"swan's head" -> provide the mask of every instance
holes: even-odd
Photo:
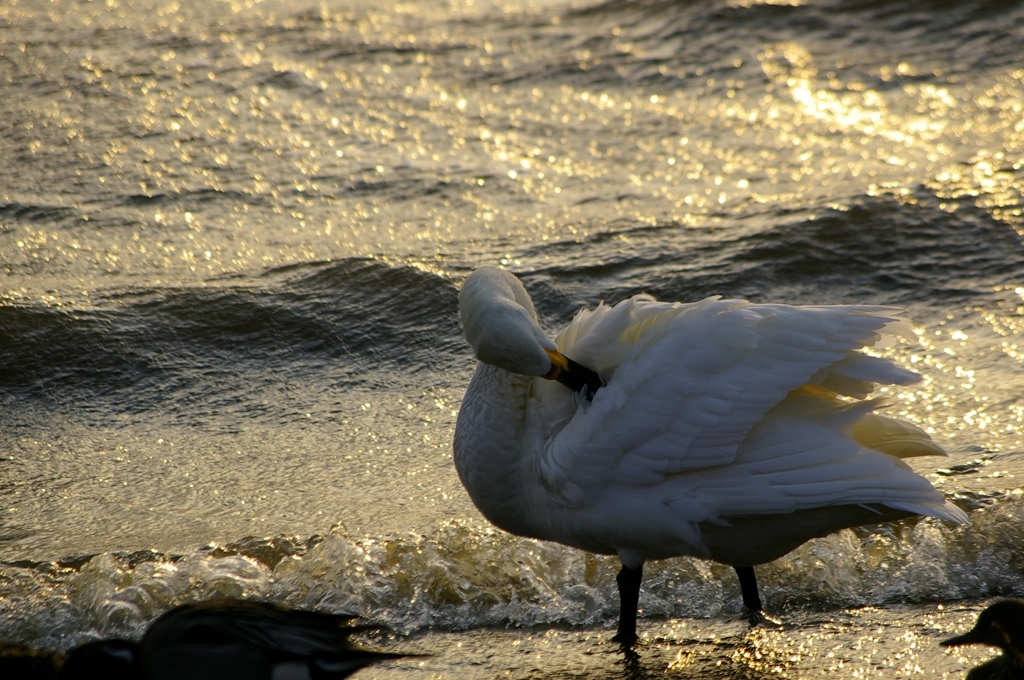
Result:
[[[532,301],[522,284],[514,275],[493,266],[487,266],[479,269],[468,277],[459,294],[460,317],[466,337],[479,361],[522,375],[544,376],[553,371],[552,354],[559,356],[555,345],[540,328]]]

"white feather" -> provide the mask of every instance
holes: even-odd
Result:
[[[780,516],[802,510],[872,503],[963,523],[967,517],[899,459],[914,455],[944,453],[924,432],[909,424],[873,413],[885,401],[860,401],[878,384],[911,384],[918,375],[860,351],[893,333],[914,335],[896,309],[871,306],[795,307],[710,298],[694,304],[660,303],[645,295],[580,313],[555,340],[560,353],[598,372],[606,382],[589,404],[558,383],[517,376],[482,364],[463,402],[455,438],[456,465],[474,501],[493,522],[516,533],[548,539],[599,552],[619,553],[633,560],[684,554],[715,557],[702,537],[701,522],[727,526],[733,517]]]

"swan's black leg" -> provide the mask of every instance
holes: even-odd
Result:
[[[620,617],[618,627],[618,631],[613,640],[630,647],[637,641],[636,628],[636,621],[640,587],[642,578],[642,562],[637,568],[630,568],[624,565],[616,577],[620,596]]]
[[[762,604],[760,599],[754,570],[752,566],[748,566],[744,567],[734,566],[741,587],[743,602],[744,606],[752,612],[758,612],[762,611]]]
[[[757,625],[780,626],[781,622],[767,615],[763,610],[753,566],[739,567],[734,565],[740,584],[744,606],[747,611],[750,624]]]

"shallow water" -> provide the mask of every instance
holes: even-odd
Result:
[[[867,2],[280,2],[6,0],[0,6],[0,262],[0,456],[0,641],[58,650],[99,635],[131,635],[172,605],[220,594],[259,597],[293,605],[355,611],[396,628],[395,646],[437,652],[431,659],[366,670],[359,677],[644,677],[670,670],[673,677],[958,675],[990,652],[935,647],[995,595],[1024,595],[1024,402],[1024,259],[1021,168],[1024,163],[1024,8],[1013,3]],[[677,559],[646,569],[640,660],[627,662],[605,643],[617,608],[613,577],[617,562],[496,533],[475,512],[453,471],[450,448],[455,416],[474,364],[457,323],[456,293],[462,278],[483,263],[501,263],[522,277],[552,335],[581,307],[649,291],[662,299],[694,300],[712,294],[785,302],[894,304],[908,310],[921,339],[885,352],[924,377],[918,385],[893,391],[893,412],[930,430],[951,458],[914,460],[917,469],[972,515],[967,529],[928,520],[830,536],[758,570],[766,603],[787,622],[781,631],[748,631],[738,623],[739,589],[728,568]]]

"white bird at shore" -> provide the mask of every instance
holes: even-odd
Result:
[[[692,304],[658,302],[646,294],[579,314],[552,342],[541,329],[529,293],[514,275],[494,267],[483,267],[468,277],[459,295],[460,316],[467,339],[480,363],[463,400],[454,437],[454,455],[458,473],[477,508],[495,525],[512,533],[619,557],[620,618],[616,639],[628,645],[636,641],[636,610],[644,561],[687,555],[734,565],[752,621],[763,615],[752,566],[775,560],[808,540],[850,527],[921,515],[965,523],[968,517],[901,460],[908,457],[946,454],[920,427],[875,413],[886,401],[866,398],[877,384],[913,384],[920,376],[861,351],[891,334],[914,335],[896,309],[874,306],[793,306],[711,298]]]

